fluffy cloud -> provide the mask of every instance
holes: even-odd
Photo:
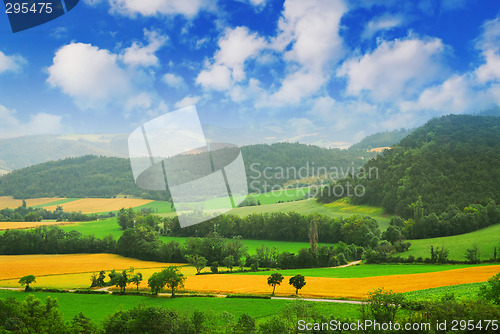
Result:
[[[439,38],[423,39],[410,38],[405,40],[383,41],[373,53],[366,54],[361,57],[352,58],[346,61],[337,71],[338,76],[347,78],[348,83],[346,91],[348,95],[357,95],[367,91],[375,100],[384,101],[391,101],[401,97],[414,95],[423,87],[444,78],[447,72],[441,59],[445,51],[445,47]]]
[[[129,16],[135,16],[139,14],[143,16],[172,15],[183,15],[189,18],[195,17],[201,10],[209,8],[215,4],[215,0],[148,0],[108,0],[111,9],[109,10],[113,13]]]
[[[190,106],[194,105],[199,102],[199,100],[202,98],[198,96],[186,96],[186,97],[174,104],[175,108],[179,109]]]
[[[50,134],[61,133],[64,128],[61,121],[63,119],[59,116],[45,113],[39,113],[30,116],[27,122],[20,121],[16,116],[16,110],[11,110],[1,105],[0,106],[0,138],[9,138],[27,135],[44,134]]]
[[[237,27],[233,29],[227,29],[218,42],[219,49],[214,56],[213,63],[209,64],[207,69],[203,70],[197,77],[196,82],[204,88],[218,90],[228,90],[234,82],[240,82],[246,78],[245,67],[245,62],[250,59],[257,57],[262,49],[266,46],[265,40],[254,33],[250,33],[246,27]]]
[[[478,105],[483,100],[471,84],[471,80],[465,75],[460,76],[454,75],[441,84],[425,89],[416,101],[404,102],[400,103],[400,110],[403,112],[428,111],[433,111],[435,115],[442,115],[450,113],[463,113],[469,111]]]
[[[312,95],[330,79],[328,68],[336,64],[339,59],[344,55],[343,41],[339,34],[340,20],[347,9],[344,3],[339,0],[317,0],[313,1],[287,0],[284,5],[284,10],[278,24],[280,32],[273,41],[272,46],[275,50],[284,53],[283,58],[288,62],[289,72],[282,81],[280,89],[268,98],[268,105],[282,105],[297,102],[304,98]],[[292,70],[299,65],[299,69]]]
[[[72,43],[61,48],[56,52],[53,63],[48,69],[49,76],[47,80],[49,84],[60,89],[66,94],[72,97],[79,106],[83,108],[92,108],[101,103],[106,103],[113,99],[121,98],[127,95],[130,90],[130,80],[127,73],[117,63],[117,55],[113,54],[106,50],[88,44],[78,43]]]
[[[387,14],[372,20],[367,24],[361,36],[364,39],[369,39],[373,37],[377,32],[384,30],[389,30],[396,27],[400,26],[404,21],[402,17],[393,15]]]
[[[140,43],[135,42],[129,47],[125,49],[123,53],[120,57],[121,61],[126,64],[132,66],[152,66],[154,67],[159,65],[159,60],[155,54],[165,43],[169,37],[163,36],[159,33],[155,31],[151,31],[145,30],[144,32],[145,36],[149,43],[148,45],[144,45]]]
[[[0,74],[7,72],[19,72],[24,64],[26,63],[26,61],[22,56],[14,55],[8,56],[1,51],[0,52]]]
[[[476,47],[480,50],[485,62],[484,64],[477,68],[475,73],[478,81],[481,83],[486,83],[492,81],[500,81],[500,17],[487,22],[483,26],[483,33],[481,37],[478,41]]]
[[[162,81],[168,85],[168,86],[179,89],[182,88],[186,86],[186,84],[184,80],[181,76],[176,75],[172,73],[167,73],[162,77]]]

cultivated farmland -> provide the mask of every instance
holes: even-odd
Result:
[[[137,268],[160,268],[168,266],[172,264],[133,259],[111,254],[71,254],[67,255],[30,255],[0,256],[0,279],[5,280],[19,278],[26,275],[32,274],[36,276],[55,275],[96,272],[102,270]]]
[[[85,214],[97,213],[113,211],[119,210],[122,208],[136,207],[145,205],[154,201],[150,200],[140,199],[120,198],[84,198],[62,204],[60,204],[65,212],[81,212]],[[57,205],[52,205],[43,207],[47,210],[54,211],[57,207]]]
[[[22,200],[20,199],[14,199],[13,197],[9,196],[0,196],[0,209],[8,208],[13,209],[14,209],[22,205]],[[43,204],[51,203],[57,201],[62,200],[62,198],[36,198],[32,199],[27,199],[26,202],[27,206],[37,206]]]

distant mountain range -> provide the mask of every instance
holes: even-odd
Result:
[[[70,135],[36,135],[5,139],[0,139],[0,175],[15,170],[51,161],[59,160],[72,157],[79,157],[89,155],[111,157],[128,158],[128,134],[94,134],[84,135],[72,134]],[[404,129],[373,134],[367,137],[360,142],[352,146],[351,149],[367,150],[378,147],[392,146],[411,132]],[[261,145],[251,145],[246,147],[252,147],[263,149],[272,145],[263,144]],[[313,145],[306,145],[312,148]]]
[[[27,167],[49,161],[64,159],[70,157],[78,157],[87,155],[91,155],[111,157],[128,157],[127,139],[129,135],[123,134],[106,134],[102,135],[66,135],[62,136],[54,135],[37,135],[6,139],[0,139],[0,173]]]

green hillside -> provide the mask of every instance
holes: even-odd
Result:
[[[486,260],[493,257],[495,246],[497,249],[497,258],[500,253],[500,223],[480,230],[465,234],[453,236],[415,240],[410,240],[411,246],[408,251],[400,254],[401,256],[406,257],[412,255],[416,258],[421,257],[423,258],[430,257],[430,247],[444,247],[449,250],[449,259],[454,260],[466,260],[465,254],[466,248],[472,248],[475,244],[479,248],[482,260]]]
[[[368,150],[373,148],[384,147],[389,147],[394,145],[410,134],[414,130],[400,129],[401,130],[396,130],[377,133],[366,137],[358,143],[352,145],[349,149],[361,149]]]
[[[129,160],[124,158],[115,158],[99,156],[84,156],[80,157],[48,162],[20,169],[0,177],[0,196],[13,196],[17,198],[54,197],[111,197],[122,194],[145,198],[169,200],[168,192],[154,191],[145,191],[137,187],[134,182]],[[250,192],[262,193],[278,189],[291,180],[313,177],[324,173],[331,167],[346,169],[361,166],[367,158],[372,157],[376,153],[335,149],[326,149],[315,146],[300,144],[280,143],[271,145],[254,145],[241,148],[247,173]],[[268,202],[267,199],[261,198],[261,202]],[[300,186],[299,182],[292,186]],[[281,199],[286,200],[286,196]]]
[[[491,198],[500,204],[500,118],[465,115],[451,115],[429,121],[382,155],[368,162],[364,169],[378,170],[378,177],[364,178],[359,174],[353,179],[343,181],[356,185],[362,185],[366,190],[365,196],[353,197],[352,202],[356,204],[366,204],[383,207],[386,211],[407,218],[413,217],[414,209],[409,206],[417,201],[418,196],[422,196],[424,215],[434,213],[438,215],[452,205],[460,210],[473,203],[487,204]],[[322,201],[330,201],[335,199],[335,195],[329,196],[326,191]]]

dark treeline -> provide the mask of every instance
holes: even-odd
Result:
[[[52,211],[41,208],[26,207],[26,202],[23,199],[23,204],[15,209],[11,209],[7,208],[0,210],[0,222],[34,222],[41,221],[45,219],[48,219],[60,221],[90,221],[117,216],[113,211],[105,214],[83,214],[80,212],[64,212],[62,206],[57,206],[56,210]]]
[[[486,206],[490,203],[500,203],[500,118],[464,115],[450,115],[438,119],[434,119],[416,130],[391,149],[366,164],[365,170],[378,170],[378,177],[365,177],[361,174],[351,176],[336,184],[328,185],[317,199],[321,202],[330,202],[338,199],[340,186],[347,188],[348,183],[351,188],[358,185],[363,187],[365,191],[364,195],[351,197],[352,203],[382,206],[386,212],[395,214],[406,219],[413,219],[418,228],[413,229],[412,237],[423,237],[445,235],[452,235],[468,232],[493,223],[483,213],[475,215],[474,205]]]
[[[309,230],[313,222],[317,226],[318,242],[323,243],[336,243],[342,241],[348,244],[353,244],[365,247],[370,245],[372,239],[381,237],[377,221],[369,216],[356,216],[334,218],[318,214],[303,215],[295,212],[277,212],[273,213],[253,214],[244,217],[229,215],[222,215],[196,225],[181,228],[177,218],[165,218],[161,232],[164,236],[197,237],[203,237],[215,232],[223,237],[231,238],[240,236],[244,239],[281,241],[292,241],[309,242]]]
[[[500,207],[492,199],[487,205],[477,204],[473,204],[468,206],[461,210],[456,205],[450,205],[445,211],[438,215],[433,213],[424,216],[423,204],[420,196],[414,206],[414,217],[406,220],[397,216],[392,219],[391,225],[399,230],[408,239],[420,239],[454,235],[468,233],[496,224],[500,223]]]
[[[361,259],[364,252],[363,247],[341,243],[330,246],[318,246],[314,251],[310,249],[301,249],[297,254],[286,252],[281,252],[275,247],[267,247],[263,245],[258,248],[255,255],[249,255],[241,238],[225,238],[215,233],[202,238],[197,237],[188,239],[184,244],[174,241],[164,243],[159,238],[159,233],[149,225],[141,224],[125,230],[117,242],[111,235],[100,239],[93,236],[86,236],[76,231],[65,232],[57,226],[45,226],[27,230],[8,230],[0,236],[0,254],[5,255],[40,254],[106,253],[111,253],[144,260],[174,263],[187,263],[190,256],[200,256],[205,258],[209,266],[216,262],[220,265],[227,263],[227,257],[231,256],[233,264],[257,269],[260,267],[305,268],[321,266],[333,266],[345,264],[349,261]]]

